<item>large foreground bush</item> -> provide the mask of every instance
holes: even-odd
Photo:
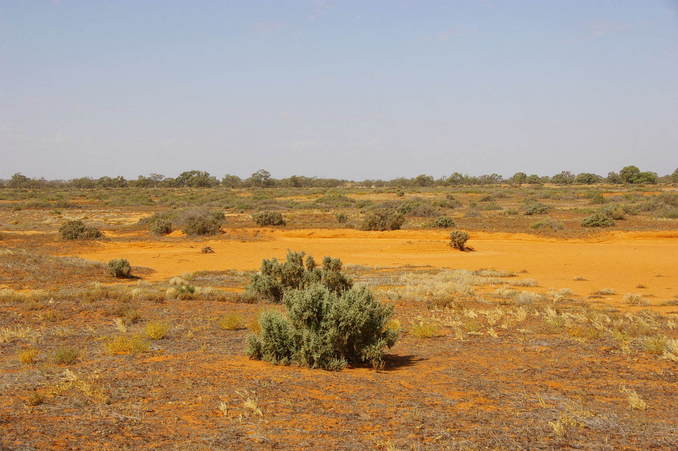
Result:
[[[58,229],[62,239],[67,240],[91,240],[100,238],[104,235],[99,230],[92,226],[88,226],[79,220],[71,221],[64,224]]]
[[[333,370],[343,369],[347,364],[357,365],[369,363],[376,368],[382,367],[385,350],[393,346],[397,339],[397,331],[386,326],[394,308],[377,302],[367,288],[354,288],[338,293],[316,282],[304,289],[290,291],[285,294],[284,301],[287,310],[285,314],[277,312],[264,312],[259,319],[260,333],[249,337],[248,352],[250,358],[267,361],[276,364],[296,363],[303,366]]]
[[[286,291],[304,288],[314,284],[319,284],[336,293],[342,293],[352,287],[352,281],[341,272],[342,263],[338,258],[324,257],[322,267],[318,267],[313,257],[307,256],[304,262],[305,253],[289,251],[285,262],[280,262],[276,259],[263,260],[260,271],[252,276],[251,281],[246,290],[248,295],[277,303],[281,302]]]

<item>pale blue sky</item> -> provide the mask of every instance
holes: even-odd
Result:
[[[279,178],[295,174],[356,179],[413,176],[424,172],[438,177],[454,172],[511,174],[519,170],[549,175],[563,170],[605,172],[630,163],[665,175],[678,167],[678,3],[674,0],[599,0],[433,1],[421,0],[345,1],[11,0],[0,0],[0,179],[18,171],[33,177],[61,178],[110,175],[131,177],[156,171],[172,177],[182,170],[201,169],[218,176],[230,173],[245,176],[263,167]]]

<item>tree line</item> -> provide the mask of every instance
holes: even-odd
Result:
[[[400,177],[389,180],[369,179],[358,181],[330,178],[307,177],[294,175],[290,177],[277,179],[272,177],[269,171],[261,169],[244,179],[235,175],[228,174],[220,179],[206,171],[193,170],[184,172],[173,178],[159,174],[141,175],[136,179],[126,179],[122,176],[93,178],[83,177],[66,180],[51,180],[31,178],[19,173],[14,174],[9,180],[0,180],[0,186],[8,188],[76,188],[80,189],[137,187],[142,188],[179,188],[183,187],[206,188],[221,186],[231,188],[257,187],[261,188],[286,187],[313,187],[328,188],[344,186],[373,187],[419,187],[508,184],[515,185],[538,185],[548,183],[562,185],[626,184],[678,183],[678,168],[670,174],[659,177],[656,172],[642,171],[636,166],[629,165],[616,172],[609,172],[605,177],[592,173],[583,173],[575,174],[566,170],[552,176],[543,176],[518,172],[507,179],[496,173],[486,175],[472,176],[454,172],[449,176],[437,178],[424,174],[411,178]]]

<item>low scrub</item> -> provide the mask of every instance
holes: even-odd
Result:
[[[596,227],[611,227],[615,225],[615,222],[613,218],[603,212],[597,212],[583,219],[581,224],[583,227],[587,227],[591,228]]]
[[[78,360],[79,356],[79,352],[75,349],[70,347],[63,347],[56,350],[53,356],[53,362],[57,364],[69,365],[74,363]]]
[[[250,358],[286,365],[293,363],[312,368],[320,368],[328,370],[339,370],[350,364],[355,365],[369,364],[376,368],[383,367],[385,350],[395,344],[399,333],[387,326],[392,315],[393,307],[377,302],[367,287],[355,288],[338,293],[319,283],[315,283],[301,290],[293,290],[286,293],[284,299],[286,313],[271,311],[262,313],[259,320],[261,333],[249,337],[248,352]]]
[[[536,222],[531,225],[531,228],[535,230],[545,230],[558,231],[563,229],[564,225],[559,221],[552,218],[546,218]]]
[[[262,226],[282,226],[286,224],[286,223],[282,214],[278,212],[272,212],[262,212],[252,215],[252,218],[257,225]]]
[[[225,215],[221,212],[199,209],[189,210],[182,213],[179,218],[182,231],[188,235],[214,235],[220,232],[222,226],[225,221]]]
[[[104,235],[96,228],[85,224],[79,220],[66,222],[59,228],[59,232],[62,239],[67,240],[92,240],[101,238]]]
[[[263,299],[271,302],[280,303],[286,291],[304,288],[317,283],[336,293],[344,292],[352,287],[352,281],[341,272],[342,268],[341,260],[325,256],[321,267],[318,267],[313,257],[307,256],[302,252],[288,251],[286,262],[280,262],[276,259],[263,259],[260,271],[253,275],[246,291],[249,295]]]
[[[524,215],[539,215],[548,213],[552,209],[549,206],[538,202],[532,202],[525,205]]]
[[[466,243],[470,237],[468,233],[464,231],[456,230],[450,233],[450,246],[458,250],[463,251],[467,250]]]
[[[150,344],[142,338],[137,336],[129,337],[120,335],[111,339],[105,344],[106,351],[111,354],[134,354],[142,352],[147,352],[150,348]]]
[[[394,209],[378,209],[371,212],[366,215],[361,226],[361,230],[374,231],[378,231],[399,230],[405,222],[405,218],[403,214]]]
[[[131,277],[131,267],[127,259],[111,259],[107,265],[108,273],[114,277],[119,278],[127,278]]]
[[[432,221],[431,226],[435,228],[451,228],[456,226],[456,224],[454,220],[453,219],[446,216],[441,216]]]

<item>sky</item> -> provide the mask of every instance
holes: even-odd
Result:
[[[21,171],[25,176],[58,179],[122,175],[131,178],[152,173],[174,176],[185,170],[205,170],[219,177],[229,173],[245,177],[264,167],[276,178],[298,175],[352,179],[410,177],[424,173],[439,177],[458,172],[474,175],[497,173],[507,176],[519,171],[549,175],[562,171],[606,173],[630,164],[665,175],[678,167],[678,0],[343,0],[221,0],[0,0],[0,179]]]

